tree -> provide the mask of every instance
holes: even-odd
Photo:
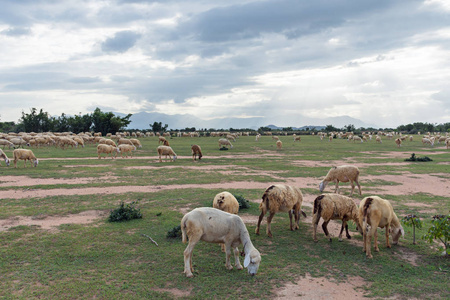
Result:
[[[69,118],[69,124],[72,132],[77,133],[77,134],[81,132],[89,132],[91,129],[93,118],[91,114],[87,114],[83,115],[79,114],[80,115],[76,115],[72,118]]]
[[[44,132],[53,130],[54,125],[55,121],[54,118],[50,117],[48,113],[43,111],[41,108],[38,114],[36,108],[32,108],[29,114],[22,111],[21,121],[23,128],[26,132]]]
[[[149,124],[150,128],[153,132],[165,132],[167,130],[168,126],[168,124],[166,124],[163,126],[162,127],[162,122],[156,122],[156,121],[152,124],[154,125]]]
[[[122,130],[131,122],[129,119],[133,114],[129,114],[125,117],[120,117],[115,115],[111,112],[103,112],[97,107],[92,115],[93,130],[96,132],[101,132],[103,136],[109,133],[114,133],[118,131]]]
[[[325,126],[324,131],[328,132],[337,131],[338,131],[338,129],[332,125],[326,125],[326,128]]]

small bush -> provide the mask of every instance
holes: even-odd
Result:
[[[416,244],[415,232],[415,228],[422,228],[422,223],[419,217],[418,217],[415,215],[411,214],[406,216],[402,219],[402,223],[409,227],[413,227],[413,244]]]
[[[108,220],[110,222],[119,222],[126,221],[134,219],[138,219],[142,218],[142,215],[139,208],[135,208],[135,204],[137,204],[138,203],[134,201],[130,203],[126,205],[125,205],[123,201],[117,209],[111,211]]]
[[[426,162],[431,161],[433,160],[426,156],[424,157],[417,157],[416,158],[415,153],[412,153],[411,157],[409,159],[405,159],[405,161],[413,161]]]
[[[443,250],[445,255],[450,255],[450,214],[446,216],[444,215],[437,215],[433,216],[433,220],[431,221],[432,225],[428,230],[428,232],[422,238],[431,243],[433,243],[433,240],[436,239],[442,242],[443,246],[439,248],[442,252]]]
[[[246,209],[250,208],[250,204],[248,200],[246,199],[241,195],[232,195],[235,197],[239,204],[239,210],[242,209]]]
[[[180,238],[182,237],[181,226],[179,225],[169,230],[166,236],[168,238]]]

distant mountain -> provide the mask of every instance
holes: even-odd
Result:
[[[332,125],[337,128],[342,128],[347,125],[354,125],[355,128],[367,127],[379,128],[372,124],[367,124],[357,119],[348,116],[344,116],[328,118],[310,118],[299,116],[292,118],[277,118],[290,125],[280,126],[270,125],[268,118],[261,117],[239,118],[219,118],[207,120],[201,119],[189,114],[181,114],[171,115],[159,113],[154,113],[141,112],[133,114],[130,119],[131,121],[127,129],[138,129],[143,130],[150,129],[150,124],[160,121],[163,125],[168,124],[168,129],[182,129],[195,127],[197,129],[230,129],[228,128],[242,129],[246,128],[256,130],[261,127],[268,127],[274,129],[281,129],[284,127],[291,127],[295,130],[301,130],[307,128],[319,130],[324,128],[327,125]],[[126,114],[114,112],[120,116],[126,116]],[[317,124],[315,125],[304,125],[306,124]]]

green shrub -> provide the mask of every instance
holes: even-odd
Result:
[[[405,159],[405,161],[415,161],[426,162],[431,161],[433,160],[426,156],[424,157],[417,157],[416,158],[415,153],[412,153],[411,157],[409,159]]]
[[[241,195],[232,195],[235,197],[239,204],[239,210],[243,209],[247,209],[250,208],[250,202]]]
[[[416,227],[420,229],[422,227],[422,223],[420,219],[416,216],[412,214],[406,216],[402,219],[402,223],[409,227],[413,226],[413,244],[416,244],[415,233],[415,229]]]
[[[440,247],[440,251],[444,250],[444,254],[449,255],[450,253],[450,214],[446,216],[444,215],[437,215],[433,216],[432,225],[428,230],[428,232],[422,237],[430,243],[433,243],[433,240],[436,239],[440,240],[443,243],[444,247]]]
[[[117,209],[111,211],[108,220],[110,222],[119,222],[126,221],[134,219],[138,219],[142,218],[142,215],[139,208],[135,208],[135,204],[137,204],[138,203],[134,201],[130,203],[126,205],[125,205],[123,201]]]
[[[179,225],[177,226],[176,226],[170,230],[168,232],[166,236],[168,238],[180,238],[182,237],[181,226]]]

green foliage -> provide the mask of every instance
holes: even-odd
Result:
[[[422,224],[421,220],[417,216],[413,214],[410,214],[406,216],[401,220],[403,224],[404,224],[409,227],[413,227],[413,244],[416,244],[415,233],[415,228],[417,227],[418,229],[422,228]]]
[[[450,249],[449,245],[450,237],[450,214],[446,215],[448,216],[442,215],[437,215],[433,216],[433,220],[431,221],[432,225],[427,232],[422,238],[431,243],[436,239],[441,241],[445,247],[440,247],[440,251],[445,250],[446,255],[450,255]]]
[[[128,119],[133,115],[129,114],[125,117],[120,117],[115,115],[111,112],[106,112],[108,113],[103,112],[97,107],[92,115],[93,129],[96,132],[101,132],[104,136],[108,133],[114,133],[123,129],[132,122]]]
[[[428,162],[433,160],[426,156],[424,157],[417,157],[416,158],[415,153],[412,153],[411,157],[409,159],[405,159],[405,161],[411,161]]]
[[[150,129],[154,132],[165,132],[167,130],[168,126],[168,124],[166,124],[163,126],[162,127],[162,122],[156,122],[156,121],[152,124],[154,125],[150,124],[149,123]]]
[[[234,198],[235,197],[239,204],[239,210],[243,209],[247,209],[250,208],[250,202],[241,195],[235,195],[233,194]]]
[[[134,219],[138,219],[142,218],[142,213],[141,215],[140,209],[135,208],[136,201],[134,201],[126,205],[122,201],[120,205],[117,209],[111,211],[108,220],[110,222],[117,222],[128,221]]]
[[[174,227],[170,230],[169,230],[166,236],[168,238],[180,238],[182,237],[181,226],[179,225]]]

